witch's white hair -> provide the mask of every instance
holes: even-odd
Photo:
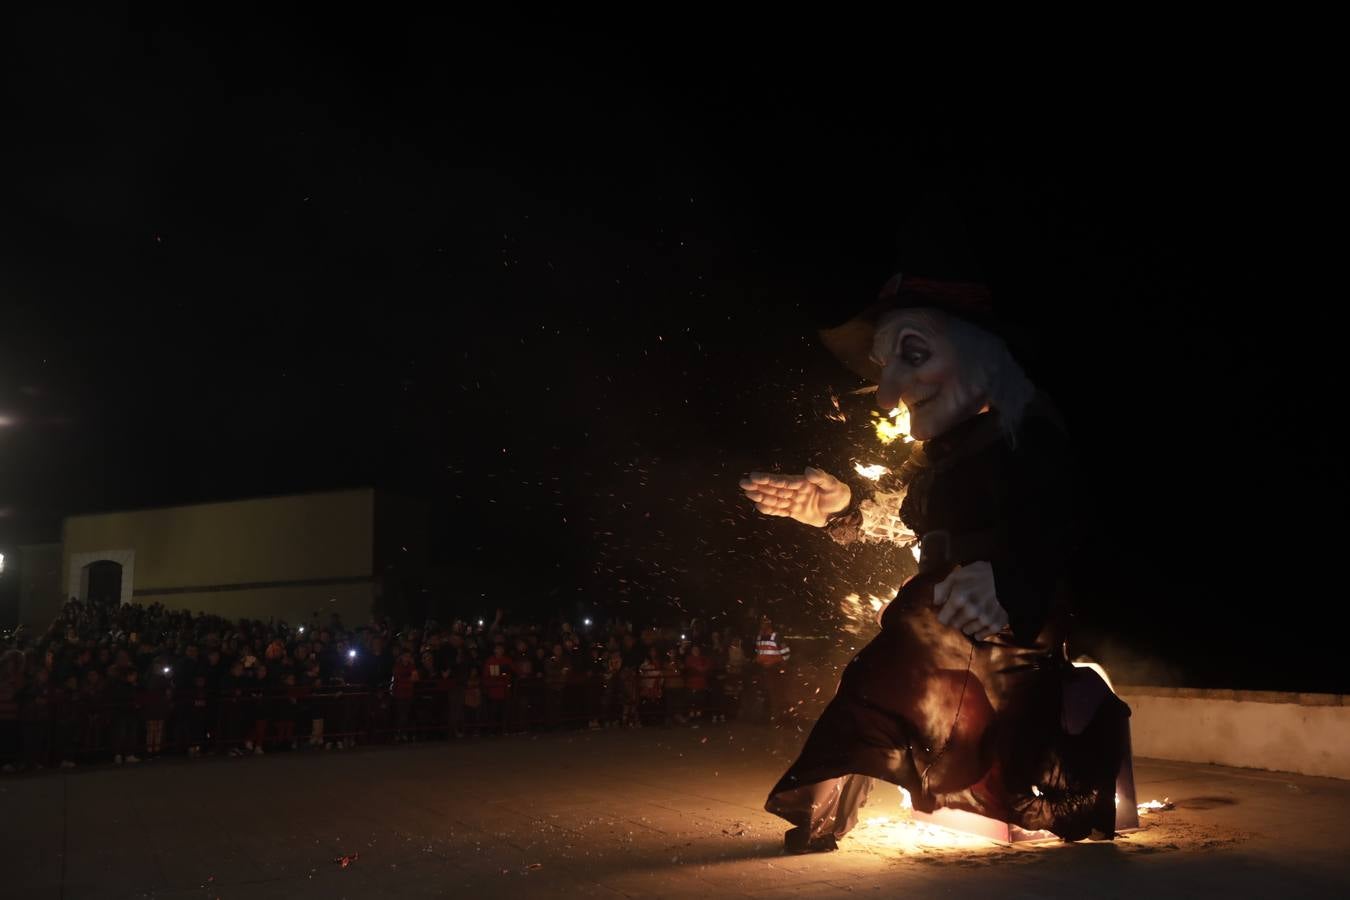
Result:
[[[966,385],[984,398],[991,408],[999,413],[1001,428],[1010,441],[1015,443],[1015,436],[1027,409],[1036,395],[1037,390],[1002,338],[983,328],[955,315],[933,308],[907,308],[884,313],[878,321],[872,352],[873,360],[883,366],[899,354],[899,338],[904,327],[912,327],[922,332],[945,335],[955,348],[960,366],[960,377]]]

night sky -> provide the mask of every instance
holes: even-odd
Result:
[[[1335,332],[1283,316],[1302,302],[1282,283],[1252,275],[1235,295],[1227,285],[1250,264],[1236,238],[1283,227],[1266,200],[1297,166],[1251,139],[1235,109],[1200,81],[1012,85],[987,78],[954,102],[904,78],[886,55],[725,32],[715,41],[670,33],[660,42],[548,21],[472,25],[444,20],[175,21],[157,16],[31,14],[10,34],[0,198],[0,550],[57,537],[63,515],[372,484],[429,501],[435,560],[469,604],[544,613],[594,601],[648,620],[757,605],[806,630],[886,563],[885,553],[845,551],[788,522],[759,520],[740,499],[735,480],[748,468],[822,466],[843,475],[855,459],[886,461],[867,429],[867,398],[843,399],[850,423],[829,420],[830,397],[861,386],[817,345],[813,326],[862,305],[897,264],[980,269],[1006,315],[1035,332],[1027,367],[1064,409],[1078,444],[1087,510],[1081,571],[1084,631],[1097,650],[1133,661],[1158,680],[1271,689],[1350,690],[1333,652],[1345,591],[1326,569],[1343,554],[1338,533],[1313,521],[1341,517],[1344,471],[1331,437]]]

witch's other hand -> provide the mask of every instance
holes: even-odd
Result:
[[[975,640],[982,640],[1001,633],[1009,624],[1008,614],[997,599],[993,568],[989,562],[980,561],[964,566],[959,566],[945,579],[934,587],[933,603],[938,609],[938,618],[942,623],[959,629]]]
[[[851,490],[849,486],[823,470],[807,467],[802,475],[793,475],[753,472],[739,482],[741,489],[760,512],[767,515],[787,517],[814,527],[823,527],[827,522],[828,516],[847,508],[851,500]]]

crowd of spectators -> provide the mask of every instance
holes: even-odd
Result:
[[[401,628],[383,620],[348,630],[337,619],[301,625],[253,620],[236,621],[154,605],[84,603],[71,599],[46,633],[26,634],[21,628],[0,645],[0,765],[5,772],[112,762],[121,765],[161,756],[256,755],[277,751],[342,750],[362,743],[465,738],[563,729],[662,726],[723,722],[737,717],[770,718],[778,703],[789,654],[768,620],[715,631],[696,621],[636,630],[629,621],[514,623],[503,617]]]

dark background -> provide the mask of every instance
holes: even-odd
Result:
[[[1334,438],[1338,339],[1326,307],[1279,276],[1258,275],[1292,225],[1285,203],[1309,177],[1313,141],[1264,119],[1236,83],[1220,88],[1199,60],[1093,72],[1074,59],[1013,85],[1004,71],[954,84],[963,65],[906,75],[892,53],[855,44],[866,22],[834,35],[768,36],[755,28],[605,29],[545,20],[474,23],[431,18],[174,20],[169,14],[108,11],[83,16],[32,13],[9,29],[0,196],[0,550],[58,537],[60,518],[72,513],[374,484],[430,501],[434,552],[457,603],[540,614],[592,602],[644,619],[767,607],[801,631],[828,629],[843,593],[894,581],[895,556],[837,548],[791,523],[760,520],[740,500],[734,482],[746,469],[820,464],[837,472],[886,458],[867,426],[867,397],[842,399],[849,423],[829,420],[830,397],[861,386],[817,345],[813,326],[865,303],[896,265],[974,270],[993,283],[1003,312],[1035,333],[1023,351],[1034,376],[1062,405],[1078,442],[1087,515],[1080,573],[1084,643],[1138,678],[1217,686],[1346,691],[1350,683],[1335,653],[1344,620],[1337,560],[1343,472]]]

